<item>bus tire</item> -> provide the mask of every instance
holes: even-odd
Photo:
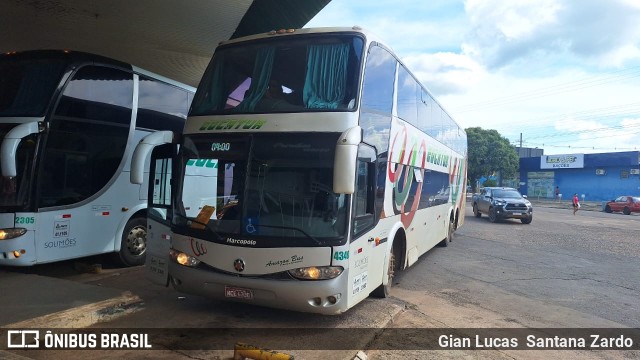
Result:
[[[143,265],[145,261],[146,249],[147,226],[146,219],[141,217],[134,217],[129,220],[125,226],[122,236],[121,243],[121,247],[118,253],[120,262],[126,266],[134,266]]]
[[[394,274],[397,267],[396,265],[396,261],[398,257],[396,253],[397,252],[395,246],[393,246],[389,254],[389,264],[387,272],[387,284],[382,284],[373,291],[371,293],[372,296],[378,298],[387,298],[390,294],[393,281]]]
[[[450,220],[447,232],[447,236],[436,245],[439,247],[448,247],[448,243],[452,241],[453,235],[455,228],[455,224],[454,222],[451,218]]]

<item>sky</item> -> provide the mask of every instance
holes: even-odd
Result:
[[[332,1],[304,27],[349,26],[357,25],[380,36],[384,41],[463,128],[476,127],[496,130],[514,145],[544,149],[544,155],[640,151],[640,0],[330,0]]]

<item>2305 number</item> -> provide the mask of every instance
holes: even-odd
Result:
[[[16,217],[15,220],[15,224],[34,224],[35,222],[35,218],[33,217]]]

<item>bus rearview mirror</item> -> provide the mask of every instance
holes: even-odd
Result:
[[[16,159],[16,154],[18,146],[21,140],[29,135],[37,133],[41,131],[38,122],[29,122],[18,125],[9,131],[5,136],[0,147],[0,155],[1,163],[0,163],[2,175],[6,177],[13,177],[17,176]]]
[[[156,146],[173,142],[174,135],[172,131],[157,131],[148,135],[141,140],[136,147],[132,156],[130,171],[130,182],[134,184],[143,184],[144,178],[145,163],[149,154]]]
[[[334,163],[333,186],[333,192],[337,194],[352,194],[355,192],[356,170],[356,165],[359,145],[362,140],[362,130],[360,126],[355,126],[342,133],[337,142],[336,147]]]

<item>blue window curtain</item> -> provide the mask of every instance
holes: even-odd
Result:
[[[244,99],[235,109],[237,111],[253,111],[256,105],[262,98],[267,89],[271,75],[273,66],[275,50],[274,48],[263,48],[258,51],[256,58],[253,71],[251,84]]]
[[[222,84],[223,74],[224,76],[225,63],[224,59],[220,59],[217,66],[214,67],[215,71],[211,79],[210,83],[211,88],[207,95],[207,101],[211,110],[221,110],[225,108],[227,97],[227,90],[220,87],[219,84]]]
[[[349,50],[349,44],[337,44],[333,45],[314,45],[310,46],[307,52],[307,70],[303,94],[304,103],[306,108],[317,108],[336,109],[341,102],[343,102],[346,95],[346,80]]]

